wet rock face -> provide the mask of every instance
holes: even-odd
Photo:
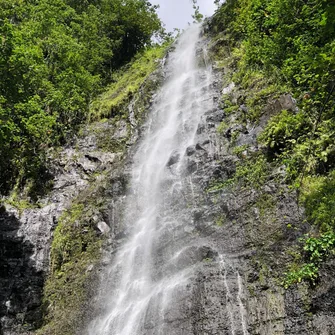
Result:
[[[242,128],[231,114],[218,119],[216,110],[206,112],[206,119],[199,125],[197,137],[198,149],[189,158],[197,168],[188,171],[193,183],[192,192],[196,193],[194,225],[197,235],[221,257],[213,257],[209,263],[200,267],[193,292],[195,302],[193,306],[195,330],[193,334],[335,334],[334,291],[335,282],[334,277],[335,272],[334,261],[330,260],[321,272],[320,281],[315,289],[302,284],[285,291],[280,284],[289,261],[288,250],[310,228],[304,221],[303,208],[298,208],[296,195],[288,190],[285,184],[273,177],[283,175],[282,169],[271,171],[267,182],[259,188],[252,189],[223,187],[220,191],[210,188],[214,181],[223,182],[233,176],[238,161],[248,159],[248,152],[258,152],[257,136],[264,128],[270,114],[278,113],[284,107],[294,111],[295,103],[289,95],[284,95],[268,106],[260,125],[245,124]],[[219,134],[217,130],[221,120],[226,123],[231,134],[236,130],[239,134],[233,139],[227,132]],[[246,144],[249,150],[237,156],[232,149]]]
[[[40,197],[36,208],[19,209],[7,202],[4,207],[0,207],[0,335],[33,335],[35,329],[39,328],[43,322],[42,299],[43,287],[49,271],[50,261],[50,250],[54,231],[61,216],[65,209],[71,208],[72,202],[81,197],[89,197],[91,185],[110,185],[108,190],[104,189],[105,199],[98,199],[109,203],[102,209],[93,208],[91,221],[95,223],[97,235],[105,237],[109,236],[108,242],[115,246],[127,236],[127,232],[120,224],[126,187],[130,172],[127,166],[133,155],[129,154],[128,163],[123,164],[123,160],[128,147],[134,144],[141,131],[140,127],[152,102],[152,96],[163,79],[163,68],[159,68],[149,76],[128,106],[128,119],[112,120],[94,123],[82,129],[82,133],[67,146],[58,151],[49,153],[49,171],[53,183],[50,192]],[[86,271],[92,272],[96,271],[96,266],[90,265]],[[56,334],[62,334],[62,330],[58,329]]]
[[[45,274],[48,268],[48,256],[51,236],[50,232],[54,224],[54,218],[56,214],[55,208],[51,205],[52,209],[46,206],[43,210],[25,210],[25,213],[20,217],[14,208],[2,208],[0,215],[0,326],[1,334],[30,334],[29,331],[39,326],[42,319],[42,312],[41,307],[43,286],[44,282]]]
[[[232,114],[226,115],[218,106],[206,113],[198,128],[196,140],[197,144],[187,150],[186,178],[191,179],[192,187],[186,194],[195,194],[192,205],[193,209],[192,220],[186,220],[195,243],[203,243],[213,251],[211,258],[196,262],[197,276],[193,278],[191,284],[192,290],[186,298],[190,313],[183,320],[191,319],[186,334],[295,334],[335,334],[334,292],[335,282],[334,278],[335,272],[334,259],[324,264],[317,287],[313,288],[304,283],[285,291],[280,284],[289,261],[288,252],[297,239],[309,230],[309,226],[304,221],[303,208],[298,207],[296,197],[277,176],[283,176],[284,171],[280,169],[273,171],[264,185],[259,188],[224,187],[218,191],[211,187],[215,181],[223,182],[234,175],[237,162],[242,159],[247,160],[249,153],[259,151],[257,137],[264,128],[269,117],[283,109],[296,110],[295,102],[290,95],[285,94],[266,106],[264,114],[259,125],[248,124],[240,125]],[[247,144],[248,150],[237,156],[232,149]],[[219,134],[217,130],[222,120],[228,125],[227,132]],[[245,106],[240,106],[236,113],[246,112]],[[220,84],[220,74],[216,75],[215,81]],[[234,138],[230,135],[235,132],[239,135]],[[184,312],[178,309],[179,318]]]
[[[174,246],[183,250],[172,264],[153,273],[156,280],[171,276],[177,271],[192,267],[193,271],[185,288],[171,291],[174,304],[164,310],[164,324],[158,324],[157,306],[153,304],[147,312],[143,327],[138,335],[157,335],[159,327],[161,334],[172,335],[295,335],[306,334],[329,335],[335,334],[335,261],[331,260],[322,268],[319,285],[314,290],[306,286],[294,287],[286,291],[279,285],[279,279],[285,270],[288,259],[286,253],[292,242],[309,228],[303,222],[303,211],[297,207],[295,194],[290,193],[284,185],[278,185],[272,178],[260,189],[224,188],[217,190],[212,187],[214,182],[224,182],[234,175],[237,162],[241,159],[248,159],[248,152],[242,158],[233,153],[234,146],[247,145],[254,151],[259,150],[256,139],[266,123],[266,118],[282,108],[295,109],[294,101],[287,94],[272,104],[260,125],[238,125],[233,116],[227,116],[218,103],[223,88],[231,84],[222,82],[222,72],[214,72],[212,87],[213,109],[204,112],[196,133],[195,144],[186,149],[183,170],[184,180],[183,191],[175,187],[161,210],[171,219],[177,211],[181,218],[179,225],[158,238],[155,245],[156,251],[153,267],[159,269],[158,265],[174,254]],[[116,127],[103,122],[93,130],[87,130],[75,146],[64,149],[54,161],[54,188],[42,202],[41,208],[25,209],[21,216],[18,210],[10,206],[0,210],[0,335],[34,334],[32,329],[38,327],[41,319],[41,298],[45,276],[48,271],[50,245],[53,231],[62,212],[80,192],[86,188],[94,174],[111,169],[122,156],[115,149],[117,141],[127,137],[126,126],[122,121]],[[97,219],[97,230],[108,237],[108,257],[128,239],[130,227],[122,226],[123,211],[127,187],[135,144],[122,171],[122,178],[116,178],[107,192],[110,199],[109,212],[103,219]],[[126,143],[134,144],[141,130],[136,128],[134,105],[129,105],[134,135]],[[174,167],[181,159],[180,154],[172,154],[166,165],[173,177]],[[224,134],[219,134],[218,127],[223,120],[230,126]],[[158,219],[157,226],[169,225],[168,221]],[[100,270],[109,264],[110,259],[104,258]],[[174,183],[172,178],[164,187],[168,188]],[[245,106],[240,106],[240,113],[247,111]],[[239,134],[234,140],[231,135],[235,132]],[[288,225],[299,228],[289,230]],[[99,137],[102,133],[113,135]],[[273,171],[274,175],[283,171]]]
[[[60,216],[66,208],[69,208],[73,200],[88,187],[94,178],[99,182],[99,177],[103,178],[103,171],[110,169],[120,160],[122,153],[117,151],[113,153],[104,151],[100,142],[104,133],[114,133],[114,138],[109,135],[107,141],[119,140],[127,136],[124,131],[124,125],[120,124],[112,125],[105,123],[101,123],[86,131],[83,137],[76,140],[74,145],[63,149],[60,153],[53,153],[50,157],[51,164],[50,169],[53,173],[53,186],[51,192],[40,198],[38,207],[20,210],[9,204],[0,208],[0,335],[32,334],[34,329],[38,328],[42,321],[42,295],[44,283],[49,270],[49,256],[53,232]],[[106,234],[110,231],[108,225],[97,217],[97,233]]]
[[[285,95],[270,103],[258,125],[248,123],[240,125],[236,114],[247,113],[247,107],[243,105],[233,114],[227,114],[218,106],[223,87],[235,88],[231,83],[222,82],[223,73],[218,71],[213,74],[212,95],[214,107],[204,112],[195,134],[195,144],[188,147],[183,155],[173,152],[167,162],[166,168],[171,174],[171,179],[167,179],[162,187],[173,195],[166,197],[164,205],[160,210],[162,217],[157,219],[157,228],[169,226],[178,212],[178,225],[165,230],[154,243],[155,254],[153,262],[155,282],[167,278],[167,285],[176,272],[192,268],[192,274],[184,288],[177,287],[166,299],[174,302],[164,309],[163,318],[158,312],[161,307],[153,302],[147,311],[143,327],[138,331],[138,335],[155,335],[159,334],[178,335],[262,335],[335,334],[334,291],[334,263],[330,261],[323,273],[319,287],[315,290],[303,285],[286,291],[279,284],[288,262],[287,251],[298,236],[302,236],[310,228],[303,221],[303,209],[297,207],[296,195],[288,190],[285,184],[275,181],[275,175],[284,175],[282,170],[272,171],[269,180],[258,189],[232,188],[226,187],[216,190],[212,184],[226,181],[234,175],[238,162],[242,159],[248,160],[250,152],[258,152],[257,136],[264,128],[269,117],[284,108],[295,111],[295,103],[291,96]],[[121,225],[123,198],[132,196],[122,194],[111,207],[113,220],[109,251],[105,266],[114,260],[109,257],[128,239],[131,228]],[[175,168],[183,160],[183,186],[173,188]],[[250,148],[238,156],[233,149],[246,144]],[[228,126],[227,130],[221,135],[217,129],[223,120]],[[175,257],[174,262],[167,262],[171,257]],[[174,250],[181,250],[177,257]],[[170,264],[162,268],[163,263]],[[127,168],[130,175],[130,164]]]

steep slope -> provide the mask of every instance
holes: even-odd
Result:
[[[210,41],[203,38],[198,47],[198,64],[204,68],[202,57],[205,47],[209,42],[209,51],[213,58],[213,73],[210,86],[212,107],[203,111],[192,145],[187,148],[183,155],[172,153],[167,162],[169,169],[178,171],[179,161],[183,177],[181,185],[182,195],[175,193],[172,199],[165,197],[164,209],[160,214],[160,230],[165,231],[163,227],[176,220],[181,225],[171,225],[170,229],[158,243],[161,247],[152,254],[157,273],[154,277],[172,279],[174,271],[192,269],[185,288],[182,281],[175,287],[175,295],[166,295],[164,309],[156,298],[152,297],[143,317],[136,324],[137,333],[156,334],[332,334],[334,328],[333,297],[332,262],[326,263],[320,270],[319,285],[313,288],[306,283],[286,289],[285,274],[299,257],[298,238],[311,230],[310,224],[306,223],[304,210],[297,200],[297,195],[287,182],[285,168],[267,161],[264,155],[264,148],[258,139],[266,128],[270,118],[285,109],[295,113],[298,109],[296,102],[289,93],[279,91],[263,100],[259,120],[251,121],[244,117],[250,107],[242,102],[254,86],[242,87],[232,82],[231,77],[235,70],[228,57],[223,58],[221,54],[230,54],[224,37],[218,36]],[[99,290],[97,316],[103,316],[113,294],[113,290],[107,295],[117,273],[110,254],[116,254],[131,236],[132,224],[123,226],[122,215],[114,228],[117,239],[105,257],[108,275],[102,277],[103,284]],[[109,329],[113,334],[113,312],[90,330],[93,334]],[[174,179],[165,184],[164,188],[174,185]],[[262,89],[266,89],[269,83],[262,83]],[[131,328],[119,328],[126,333]],[[122,314],[122,305],[116,310]],[[166,261],[172,268],[164,267]],[[103,266],[102,273],[107,273]],[[167,280],[167,287],[172,284]]]
[[[112,225],[109,211],[114,196],[120,196],[120,201],[125,190],[127,177],[124,170],[127,149],[136,141],[144,118],[151,103],[151,97],[163,79],[162,58],[166,47],[162,46],[146,52],[124,70],[125,83],[120,80],[118,86],[109,88],[112,104],[119,93],[127,90],[127,95],[118,100],[118,113],[109,119],[102,119],[102,114],[111,116],[111,105],[106,105],[104,96],[97,98],[91,109],[91,119],[96,120],[83,127],[77,137],[65,147],[59,147],[48,151],[49,190],[47,194],[39,197],[38,202],[30,202],[25,191],[2,200],[0,232],[1,248],[0,334],[33,334],[35,329],[42,327],[39,334],[72,334],[83,321],[83,316],[88,310],[86,304],[89,300],[90,284],[95,275],[96,264],[100,259],[101,252],[100,248],[110,229],[107,224]],[[136,82],[136,91],[130,91],[127,86]]]
[[[244,50],[237,47],[233,53],[231,38],[225,31],[216,31],[213,21],[208,23],[196,46],[195,69],[198,88],[192,101],[184,97],[191,86],[186,81],[178,108],[199,111],[199,118],[190,129],[186,118],[179,137],[186,141],[174,152],[155,152],[150,162],[163,155],[166,162],[164,169],[172,174],[157,186],[157,199],[165,193],[156,222],[161,233],[152,243],[150,276],[160,284],[157,296],[143,293],[134,317],[138,326],[135,334],[218,334],[321,334],[334,334],[335,325],[334,264],[331,239],[328,248],[317,260],[317,271],[312,267],[310,274],[301,273],[311,261],[310,251],[304,250],[299,240],[306,232],[316,237],[325,236],[313,222],[308,207],[308,183],[304,188],[293,188],[289,167],[291,162],[273,158],[274,153],[264,138],[277,121],[282,126],[282,117],[296,117],[301,109],[291,90],[263,74],[250,70],[242,79],[239,62]],[[163,62],[157,61],[158,70],[124,95],[118,95],[131,80],[129,76],[92,107],[92,119],[106,115],[112,118],[86,126],[76,141],[53,157],[54,183],[48,196],[41,200],[40,208],[15,208],[9,204],[1,212],[1,253],[4,257],[1,278],[1,334],[30,334],[41,325],[41,312],[44,311],[44,323],[38,334],[82,334],[90,331],[96,335],[108,330],[109,324],[116,325],[118,333],[132,331],[113,315],[115,300],[107,301],[120,289],[127,301],[116,306],[127,311],[134,305],[127,300],[138,299],[121,286],[115,277],[128,278],[114,270],[113,262],[127,259],[118,256],[131,241],[134,218],[140,218],[141,200],[131,208],[130,202],[137,194],[130,188],[135,159],[145,165],[150,161],[143,152],[149,152],[157,137],[140,150],[145,134],[155,125],[142,122],[165,109],[171,112],[168,105],[157,105],[161,92],[155,89],[172,76],[173,52]],[[143,255],[139,249],[138,259],[133,258],[133,269],[141,268]],[[186,277],[173,276],[185,270],[190,270]],[[190,143],[184,137],[189,131],[194,135]],[[150,230],[145,232],[144,242],[149,241]],[[147,189],[154,185],[148,174]],[[142,284],[130,281],[131,285],[136,284],[146,291]],[[40,304],[44,287],[44,306]],[[201,98],[206,98],[208,103],[202,105]],[[326,198],[330,194],[318,192]],[[150,204],[159,200],[150,198]],[[310,246],[314,239],[304,244]],[[50,277],[44,282],[46,272]],[[133,215],[127,222],[123,219]]]

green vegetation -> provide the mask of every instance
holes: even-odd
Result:
[[[197,4],[197,0],[192,0],[194,13],[192,16],[193,20],[194,18],[194,23],[198,22],[199,24],[202,21],[203,17],[204,16],[200,13],[199,6]]]
[[[224,134],[224,133],[229,127],[229,125],[224,121],[222,121],[219,125],[217,129],[217,130],[219,133],[220,134]]]
[[[138,91],[140,87],[148,77],[157,67],[161,59],[165,54],[167,45],[165,43],[164,45],[155,47],[147,50],[143,53],[137,55],[132,63],[127,65],[119,71],[114,74],[114,83],[110,85],[105,92],[94,101],[91,105],[89,118],[93,120],[98,118],[114,116],[118,114],[134,94]]]
[[[335,99],[334,90],[335,58],[334,54],[335,42],[335,28],[333,24],[335,17],[335,6],[330,0],[311,1],[303,2],[295,0],[276,1],[254,0],[229,0],[220,7],[213,20],[213,30],[221,30],[235,42],[233,53],[237,69],[233,79],[243,88],[253,89],[257,96],[248,95],[245,102],[249,108],[249,119],[257,119],[262,111],[256,109],[267,101],[274,93],[279,94],[286,91],[291,91],[298,100],[300,111],[297,115],[287,112],[279,116],[274,116],[273,125],[280,121],[280,128],[290,128],[290,132],[284,139],[280,130],[278,138],[275,133],[271,133],[271,141],[267,141],[270,150],[275,156],[285,160],[280,154],[289,150],[291,155],[308,157],[309,162],[314,161],[307,166],[311,173],[326,173],[334,167],[334,146],[331,140],[335,121],[333,117]],[[301,166],[296,173],[303,171]]]
[[[104,204],[103,188],[101,182],[91,187],[78,198],[69,209],[64,212],[60,218],[55,232],[51,250],[51,266],[49,275],[44,288],[44,306],[45,312],[44,321],[44,325],[36,334],[51,335],[61,333],[65,335],[74,335],[83,324],[84,315],[89,307],[90,285],[94,273],[93,268],[99,261],[101,254],[101,247],[103,240],[96,227],[97,223],[91,218],[95,216],[99,217]]]
[[[62,144],[75,133],[88,116],[89,105],[93,98],[102,91],[105,84],[118,79],[113,77],[115,72],[134,57],[137,52],[150,47],[152,35],[159,33],[163,34],[161,23],[156,13],[156,7],[144,0],[99,0],[95,1],[61,0],[36,0],[32,1],[12,0],[0,0],[0,160],[0,189],[2,195],[7,194],[15,186],[20,188],[26,184],[28,180],[36,182],[45,171],[46,150],[51,146]],[[31,190],[41,189],[37,186]]]
[[[219,180],[215,180],[209,185],[208,192],[217,191],[229,186],[233,187],[237,187],[259,189],[264,185],[266,181],[269,177],[271,169],[264,155],[258,153],[247,159],[242,159],[237,163],[236,170],[233,176],[225,181]],[[240,147],[236,147],[235,153],[238,155],[241,153],[238,149],[245,151],[245,146]]]
[[[325,258],[331,254],[334,254],[335,240],[335,234],[330,232],[319,235],[318,237],[313,237],[307,236],[300,241],[303,243],[303,248],[307,262],[303,263],[304,264],[298,263],[298,265],[294,263],[290,266],[290,270],[287,274],[282,284],[286,288],[295,283],[299,283],[303,280],[308,280],[311,284],[315,285],[318,278],[318,273],[320,264]]]
[[[268,214],[274,211],[273,210],[276,208],[276,202],[274,196],[266,193],[264,193],[259,197],[254,205],[259,209],[259,215],[262,221],[265,220],[266,220],[267,217],[271,217],[272,216]]]
[[[327,176],[318,176],[320,177],[310,176],[306,177],[303,183],[302,192],[302,201],[305,205],[307,219],[316,224],[318,228],[318,233],[310,234],[300,240],[304,253],[304,262],[301,262],[297,265],[293,266],[287,274],[283,283],[286,288],[292,284],[304,280],[308,280],[314,285],[318,277],[318,272],[320,264],[330,255],[335,254],[335,235],[334,231],[335,223],[335,194],[334,190],[335,186],[335,171],[333,171]]]
[[[273,113],[264,131],[258,140],[265,149],[257,159],[243,160],[239,163],[233,180],[256,188],[266,181],[262,176],[262,167],[273,167],[286,166],[285,182],[297,189],[300,201],[306,209],[306,218],[312,225],[311,234],[302,240],[303,257],[291,269],[283,283],[285,287],[305,279],[315,284],[318,274],[318,269],[327,256],[333,254],[335,249],[334,239],[335,223],[334,219],[335,197],[335,147],[334,142],[335,116],[335,3],[330,0],[307,1],[291,0],[227,0],[217,11],[211,24],[211,30],[220,36],[222,45],[229,51],[229,58],[224,64],[232,69],[231,78],[242,93],[238,103],[247,105],[247,112],[242,116],[250,121],[258,123],[266,112],[272,111],[265,107],[284,93],[291,93],[297,102],[298,111],[284,110]],[[224,96],[225,107],[235,106],[236,102],[228,102]]]
[[[248,145],[241,145],[243,146],[238,146],[234,147],[232,152],[240,158],[244,158],[248,150]]]
[[[265,184],[266,180],[269,178],[270,170],[269,166],[264,156],[260,154],[239,163],[237,166],[235,174],[233,177],[235,183],[237,183],[243,187],[253,188],[258,189]]]
[[[224,226],[223,225],[225,221],[225,216],[222,214],[216,218],[215,222],[218,227]]]
[[[302,191],[302,200],[306,205],[306,214],[308,218],[317,224],[320,228],[321,232],[325,233],[326,232],[335,227],[335,195],[334,191],[335,187],[335,172],[334,170],[328,174],[330,175],[316,177],[312,176],[306,177],[304,180]]]

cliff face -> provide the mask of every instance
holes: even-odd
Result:
[[[224,170],[231,167],[218,178],[214,176],[214,182],[210,183],[209,196],[218,204],[214,212],[220,215],[219,223],[224,227],[224,236],[218,239],[233,248],[232,257],[237,260],[237,268],[243,280],[245,292],[243,300],[246,311],[247,332],[251,334],[334,334],[334,314],[332,304],[334,297],[334,260],[331,256],[321,267],[317,283],[303,282],[284,289],[286,274],[300,262],[302,247],[298,241],[304,234],[314,232],[315,228],[308,223],[297,191],[288,184],[284,165],[279,167],[271,163],[272,156],[266,163],[267,148],[259,140],[270,119],[284,110],[292,114],[297,113],[299,109],[294,98],[287,92],[271,94],[268,86],[251,81],[248,87],[242,87],[232,82],[236,66],[230,55],[229,43],[224,35],[216,35],[211,44],[212,55],[216,60],[213,64],[222,78],[221,93],[221,103],[223,116],[221,123],[215,127],[220,134],[217,142],[218,158],[215,162],[222,166]],[[260,91],[259,85],[267,93],[258,106],[250,99]],[[248,116],[258,107],[258,117],[254,118]]]
[[[264,102],[260,119],[256,122],[246,121],[244,116],[248,109],[244,103],[246,92],[231,81],[232,68],[213,61],[213,81],[210,86],[214,107],[206,111],[198,127],[194,145],[187,148],[184,176],[187,187],[180,198],[177,192],[170,202],[167,197],[162,215],[173,219],[177,214],[182,220],[182,224],[163,236],[159,243],[160,247],[153,257],[158,270],[154,277],[169,276],[174,270],[192,267],[196,269],[186,291],[175,290],[174,302],[165,313],[163,327],[154,307],[148,310],[141,334],[156,334],[163,329],[163,333],[172,334],[334,334],[334,314],[332,308],[334,282],[333,277],[333,260],[323,265],[316,288],[305,282],[284,290],[283,285],[285,275],[298,252],[297,239],[312,228],[304,220],[304,209],[298,205],[297,194],[289,188],[285,181],[285,168],[275,168],[260,163],[249,168],[247,163],[266,149],[258,144],[257,138],[265,128],[269,119],[284,109],[294,112],[298,109],[296,103],[289,93],[283,93]],[[128,239],[131,227],[123,227],[121,223],[123,201],[116,197],[111,210],[113,234],[101,272],[113,262],[113,254]],[[174,267],[161,272],[158,266],[182,246],[185,246]],[[103,313],[103,306],[99,305],[108,289],[108,281],[113,281],[112,275],[108,278],[103,276],[100,296],[95,299],[96,313]],[[214,59],[217,52],[217,41],[210,42],[206,40],[197,48],[200,59],[206,44]],[[172,171],[180,158],[173,154],[167,164]],[[242,183],[244,175],[254,179],[252,184]],[[231,103],[232,108],[225,108],[222,97]],[[241,176],[242,182],[236,178],[237,173]],[[129,153],[130,164],[133,153]],[[241,173],[241,165],[246,168]]]
[[[72,334],[83,322],[84,315],[89,312],[88,302],[91,290],[90,286],[95,277],[97,270],[96,265],[99,261],[101,243],[108,243],[107,236],[112,236],[114,241],[114,215],[110,211],[114,201],[122,203],[127,181],[126,163],[129,159],[126,152],[137,140],[143,120],[151,103],[151,98],[163,77],[160,59],[156,59],[158,70],[145,79],[139,90],[133,94],[129,104],[122,108],[127,117],[95,122],[83,127],[79,135],[68,146],[49,151],[49,182],[52,186],[47,194],[39,198],[37,203],[30,204],[22,193],[14,198],[5,199],[0,214],[0,335],[33,334],[40,328],[39,334]]]
[[[192,265],[196,269],[189,285],[189,290],[182,293],[165,315],[164,334],[174,335],[183,334],[263,334],[335,334],[335,281],[334,260],[330,259],[321,267],[319,279],[315,288],[305,282],[284,290],[282,282],[289,265],[299,251],[296,247],[296,240],[311,228],[304,220],[304,210],[297,204],[297,196],[285,183],[285,170],[266,165],[259,159],[258,165],[247,166],[264,148],[258,144],[257,138],[264,129],[270,117],[284,109],[294,112],[297,107],[293,98],[287,93],[265,101],[260,119],[256,122],[246,120],[245,90],[233,83],[231,79],[232,66],[219,64],[215,59],[219,43],[204,39],[197,53],[201,55],[206,44],[213,59],[213,81],[210,85],[213,108],[205,112],[196,132],[195,144],[186,149],[185,180],[190,181],[184,193],[166,204],[171,218],[177,211],[182,218],[182,224],[160,241],[160,252],[155,255],[155,262],[162,262],[170,251],[172,241],[179,247],[184,244],[189,246],[183,253],[175,267],[182,268]],[[54,182],[51,192],[40,201],[39,208],[17,209],[7,204],[0,212],[0,249],[1,253],[0,288],[0,335],[33,334],[33,329],[40,327],[43,312],[47,324],[38,334],[72,334],[85,332],[80,326],[99,312],[96,290],[97,277],[113,259],[110,255],[128,239],[129,231],[121,224],[134,151],[143,131],[142,119],[151,104],[151,98],[163,75],[162,69],[146,82],[128,106],[125,120],[99,122],[86,128],[74,143],[54,156],[52,166]],[[143,334],[157,335],[155,309],[149,310]],[[53,233],[58,224],[62,226],[52,247]],[[172,156],[168,164],[172,170],[179,158]],[[80,241],[80,248],[65,245],[71,241]],[[254,180],[251,184],[243,182],[245,175]],[[42,306],[43,288],[46,302]],[[102,242],[106,253],[99,248]],[[90,252],[99,254],[90,257]]]
[[[64,210],[71,207],[71,203],[99,177],[101,178],[103,171],[107,170],[121,159],[122,153],[111,153],[102,151],[97,144],[97,137],[94,133],[100,130],[107,132],[111,130],[111,126],[105,123],[92,128],[90,134],[76,141],[76,146],[70,146],[56,153],[50,158],[53,175],[53,184],[51,192],[39,200],[35,208],[20,208],[20,203],[7,203],[1,210],[0,238],[1,242],[1,328],[2,334],[8,334],[25,333],[41,325],[42,317],[42,295],[46,277],[50,271],[50,251],[53,234],[59,219]],[[124,127],[120,124],[117,132],[113,127],[113,135],[118,138],[125,135]]]

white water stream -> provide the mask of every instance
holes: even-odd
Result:
[[[189,29],[181,36],[174,52],[169,55],[168,66],[171,76],[161,89],[156,98],[140,144],[134,158],[133,173],[131,185],[125,212],[124,226],[130,227],[131,233],[128,239],[116,253],[107,275],[109,284],[102,285],[103,308],[100,316],[89,325],[88,335],[116,335],[169,334],[165,325],[173,311],[173,305],[182,300],[183,294],[194,271],[192,264],[184,255],[188,246],[178,242],[180,238],[176,232],[182,225],[179,216],[174,213],[175,209],[169,204],[174,203],[176,209],[181,202],[186,183],[192,195],[192,183],[190,178],[185,177],[186,159],[186,149],[193,144],[200,120],[204,112],[212,108],[213,101],[210,91],[212,76],[210,67],[198,67],[196,54],[200,31],[198,25]],[[156,255],[160,255],[159,262],[164,264],[157,264]],[[164,246],[168,235],[169,247]],[[166,254],[161,255],[163,248]],[[206,65],[206,59],[201,60]],[[203,59],[207,53],[203,52]]]

